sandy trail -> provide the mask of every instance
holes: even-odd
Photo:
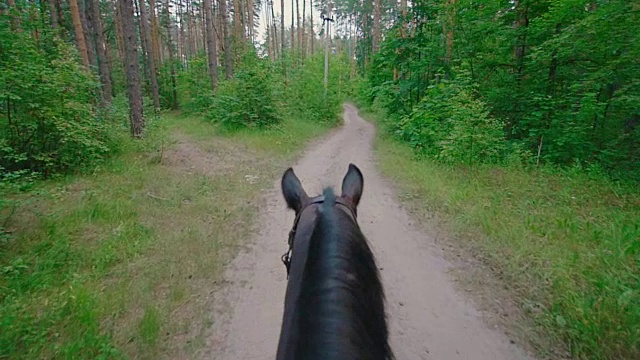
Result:
[[[293,168],[310,196],[318,195],[324,186],[331,185],[338,189],[349,163],[353,162],[363,171],[365,183],[363,198],[358,210],[360,226],[372,245],[380,268],[387,298],[392,347],[398,359],[529,359],[528,355],[514,344],[502,333],[486,325],[480,312],[454,287],[452,278],[447,272],[452,265],[443,259],[438,253],[433,237],[415,228],[409,215],[399,204],[390,183],[383,179],[376,170],[372,148],[375,132],[374,126],[360,118],[355,107],[345,104],[344,126],[308,150]],[[227,285],[215,295],[223,300],[215,316],[215,333],[209,342],[206,358],[232,360],[274,359],[278,342],[286,283],[285,269],[280,260],[281,254],[285,251],[287,235],[294,218],[294,212],[287,210],[280,191],[278,180],[267,194],[267,200],[257,233],[247,250],[238,255],[225,272]]]

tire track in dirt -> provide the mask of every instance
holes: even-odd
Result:
[[[530,359],[529,355],[498,330],[490,328],[483,320],[482,315],[463,294],[455,289],[453,280],[447,271],[453,266],[442,257],[433,237],[412,225],[412,219],[399,203],[391,186],[376,170],[372,147],[376,128],[359,116],[355,107],[345,104],[344,126],[310,148],[293,168],[310,196],[318,195],[324,186],[331,185],[337,189],[349,163],[353,162],[363,171],[365,182],[363,198],[359,207],[359,222],[373,249],[380,267],[387,297],[387,308],[391,333],[391,345],[398,359]],[[216,292],[217,306],[214,316],[214,331],[201,358],[238,360],[271,359],[275,357],[281,322],[286,281],[286,272],[279,258],[286,249],[286,239],[294,217],[293,212],[287,210],[279,188],[279,178],[266,194],[266,201],[255,237],[227,268],[224,286]]]

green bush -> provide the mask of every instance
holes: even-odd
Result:
[[[48,39],[54,44],[45,51],[39,48],[28,32],[12,33],[4,20],[0,25],[0,69],[0,97],[4,100],[0,117],[0,165],[8,172],[27,170],[45,175],[80,168],[105,157],[110,151],[107,145],[109,134],[106,124],[98,119],[93,105],[99,86],[96,77],[86,71],[78,64],[73,47],[54,38]]]
[[[194,58],[189,61],[189,66],[179,73],[178,80],[178,96],[181,109],[185,114],[200,114],[208,112],[213,102],[213,93],[211,89],[210,77],[208,73],[207,57],[203,54]]]
[[[395,127],[395,134],[408,142],[419,151],[447,163],[493,163],[502,161],[505,157],[507,148],[502,122],[490,116],[487,106],[484,102],[474,97],[472,86],[457,81],[452,82],[444,82],[430,86],[425,97],[415,106],[410,114],[402,117]]]
[[[221,82],[212,101],[207,117],[211,121],[222,124],[226,129],[255,128],[261,128],[280,123],[282,118],[277,109],[274,93],[273,77],[266,60],[258,59],[254,51],[248,51],[243,55],[242,66],[238,66],[233,79]]]

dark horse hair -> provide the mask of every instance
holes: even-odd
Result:
[[[351,163],[343,182],[343,194],[337,198],[332,188],[325,188],[322,197],[309,198],[291,168],[286,171],[282,180],[282,191],[289,207],[297,212],[293,230],[295,234],[292,246],[291,269],[285,300],[285,308],[278,350],[277,359],[318,359],[394,359],[389,343],[384,303],[384,293],[374,256],[365,237],[357,224],[356,210],[362,191],[363,179],[360,170]]]

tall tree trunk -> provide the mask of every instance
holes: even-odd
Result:
[[[526,53],[526,48],[527,36],[526,32],[529,24],[528,13],[528,4],[523,4],[521,0],[515,0],[514,5],[516,16],[516,20],[513,25],[517,35],[516,42],[514,49],[514,55],[516,66],[515,66],[517,77],[521,78],[524,67],[524,60]]]
[[[274,60],[278,57],[278,52],[279,48],[278,44],[277,27],[275,15],[274,11],[273,0],[270,0],[271,23],[270,29],[271,28],[272,30],[273,38]]]
[[[247,17],[248,25],[247,23],[248,32],[252,45],[254,40],[255,39],[254,34],[254,0],[248,0],[247,7]]]
[[[452,56],[454,37],[454,31],[456,11],[455,8],[456,4],[456,0],[447,0],[446,18],[443,23],[445,28],[444,30],[446,43],[445,46],[445,63],[450,66]]]
[[[149,78],[151,86],[151,90],[154,103],[154,107],[156,110],[160,109],[159,91],[159,87],[157,79],[157,70],[153,53],[154,53],[151,38],[145,0],[138,0],[138,5],[140,12],[141,37],[143,42],[147,44],[147,49],[148,53],[146,58],[149,71]]]
[[[313,0],[311,0],[310,9],[310,52],[312,56],[314,52],[314,48],[315,36],[313,19],[314,18],[313,13],[314,4],[313,6]]]
[[[111,0],[111,4],[114,15],[115,28],[116,32],[116,46],[119,60],[123,63],[124,57],[124,38],[122,26],[122,19],[120,6],[116,4],[116,0]]]
[[[300,15],[299,0],[295,1],[296,8],[296,12],[297,40],[297,46],[299,54],[299,56],[302,50],[301,44],[302,46],[301,31],[301,20]]]
[[[295,30],[294,32],[295,26],[294,11],[295,5],[294,0],[291,0],[291,51],[292,49],[291,53],[293,54],[295,47]]]
[[[55,4],[55,0],[48,0],[49,11],[50,13],[51,25],[54,30],[58,30],[58,21],[57,10]]]
[[[100,6],[99,0],[88,0],[88,6],[91,10],[90,17],[93,24],[94,36],[96,43],[96,51],[99,69],[100,79],[102,86],[102,98],[104,104],[110,104],[112,100],[112,90],[110,66],[108,59],[106,46],[107,46],[104,35],[101,17]]]
[[[157,19],[156,4],[155,0],[149,0],[149,12],[151,29],[151,46],[156,66],[160,66],[161,62],[160,48],[159,33]]]
[[[285,0],[280,0],[281,8],[281,36],[281,56],[284,57],[285,51],[285,21],[284,8],[284,4]]]
[[[241,0],[233,0],[233,4],[234,8],[233,10],[234,14],[234,35],[236,44],[240,43],[239,42],[242,37],[242,25],[241,16],[242,12],[241,7]]]
[[[214,32],[212,7],[211,0],[204,0],[206,27],[208,60],[209,68],[209,72],[211,79],[211,83],[212,89],[215,93],[217,87],[218,75],[218,63],[217,54],[216,37]]]
[[[381,8],[380,10],[381,4],[381,0],[375,0],[374,3],[373,26],[372,47],[372,53],[375,55],[379,50],[379,46],[381,35]]]
[[[306,56],[307,46],[307,39],[306,32],[307,34],[306,27],[306,4],[307,0],[303,0],[302,21],[302,39],[303,37],[302,44],[303,42],[302,49],[302,53],[303,57]]]
[[[83,28],[80,16],[77,0],[69,0],[71,14],[74,27],[76,43],[78,50],[80,54],[83,65],[87,68],[89,67],[89,61],[87,53],[86,44],[84,37]]]
[[[222,29],[224,41],[225,63],[225,75],[226,79],[231,79],[233,75],[232,64],[231,40],[229,36],[228,16],[227,9],[227,0],[219,0],[219,6],[221,14],[222,20]]]
[[[180,29],[180,38],[178,42],[179,46],[179,57],[181,63],[186,63],[187,53],[186,49],[185,32],[184,30],[185,26],[185,22],[184,20],[185,16],[185,12],[183,2],[183,0],[179,0],[178,4],[180,17],[180,21],[179,25]]]
[[[175,61],[175,56],[171,33],[172,27],[170,14],[169,7],[169,0],[164,0],[164,10],[166,25],[167,37],[168,53],[170,64],[170,74],[172,90],[172,109],[178,109],[177,94],[176,76]]]
[[[97,68],[97,63],[95,49],[95,42],[93,39],[93,25],[87,17],[87,13],[91,11],[85,8],[84,0],[78,0],[78,4],[80,16],[82,24],[84,36],[88,59],[89,63],[92,67]]]
[[[124,54],[124,62],[126,70],[127,89],[130,107],[130,111],[131,133],[133,137],[138,138],[142,137],[144,125],[142,96],[139,69],[138,60],[138,49],[132,0],[118,0],[120,10],[124,40],[125,53]]]

